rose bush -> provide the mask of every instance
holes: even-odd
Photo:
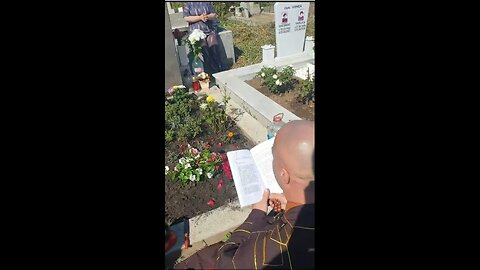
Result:
[[[277,71],[276,67],[263,67],[255,76],[261,79],[263,85],[267,86],[269,90],[273,93],[277,94],[281,94],[288,90],[292,88],[292,81],[295,71],[292,66],[285,66],[281,71]]]

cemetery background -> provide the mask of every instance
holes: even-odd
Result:
[[[206,212],[208,218],[208,211],[230,202],[236,198],[236,192],[232,181],[228,179],[228,173],[223,170],[223,165],[221,173],[206,182],[198,183],[189,183],[185,186],[181,186],[165,179],[165,199],[166,223],[171,224],[184,218],[200,217],[205,218],[205,214],[199,215]],[[267,44],[276,45],[275,28],[275,22],[260,23],[256,25],[248,24],[242,21],[227,19],[233,15],[228,10],[232,2],[225,3],[215,3],[217,12],[220,16],[219,25],[221,29],[231,30],[233,35],[233,43],[235,51],[235,62],[231,68],[231,71],[237,70],[241,73],[242,68],[248,68],[265,62],[265,50],[261,47]],[[235,149],[248,149],[254,146],[258,141],[253,142],[243,135],[241,130],[232,121],[232,125],[222,132],[212,131],[208,125],[202,125],[201,132],[187,142],[195,146],[201,141],[209,143],[213,151],[220,153]],[[165,157],[170,171],[186,149],[186,141],[166,142]],[[213,95],[217,100],[215,104],[220,106],[219,89],[215,87],[212,91],[201,93],[191,109],[201,113],[199,107],[202,103],[206,103],[206,96],[201,94]],[[315,3],[310,3],[309,14],[313,14],[308,18],[306,31],[307,35],[314,36],[314,22],[315,18],[313,13]],[[234,140],[229,140],[225,137],[228,132],[233,132],[235,136]],[[166,38],[173,33],[166,28]],[[250,80],[243,75],[242,82]],[[229,106],[223,101],[224,109]],[[264,90],[260,84],[257,90]],[[253,121],[262,121],[254,117]],[[214,205],[209,203],[214,200]],[[241,5],[238,2],[232,4]],[[166,118],[166,122],[170,120]]]
[[[223,29],[232,31],[233,37],[233,42],[235,54],[235,62],[231,68],[232,69],[259,63],[262,61],[262,53],[261,46],[268,44],[276,45],[275,42],[275,25],[273,21],[273,7],[275,2],[257,2],[264,11],[261,13],[269,14],[271,19],[268,23],[256,25],[250,25],[244,22],[230,19],[234,16],[234,13],[229,11],[230,6],[236,7],[240,7],[240,2],[212,2],[218,16],[219,26]],[[306,36],[310,36],[315,37],[315,2],[310,2],[309,14],[306,31]],[[171,6],[174,10],[178,10],[179,7],[183,7],[183,2],[171,2]]]

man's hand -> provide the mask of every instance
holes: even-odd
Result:
[[[252,209],[257,209],[262,211],[266,213],[267,213],[268,203],[267,205],[270,194],[270,191],[267,189],[266,189],[263,194],[261,201],[252,205]]]
[[[286,209],[287,201],[285,195],[282,193],[271,193],[269,196],[268,204],[273,208],[274,206],[273,200],[279,200],[281,203],[281,207],[284,211]]]

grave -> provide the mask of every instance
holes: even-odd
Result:
[[[178,56],[177,51],[175,47],[174,38],[171,32],[171,28],[170,17],[167,9],[167,5],[165,5],[165,92],[170,86],[182,84],[182,80],[180,72],[180,68],[178,60]]]
[[[240,6],[234,8],[233,12],[233,16],[229,17],[228,20],[233,20],[240,21],[249,25],[261,25],[270,23],[274,22],[274,18],[273,14],[267,14],[263,13],[261,9],[259,4],[255,2],[240,2]]]
[[[232,100],[239,104],[251,115],[265,127],[271,123],[273,116],[280,112],[284,113],[284,122],[301,119],[299,117],[273,101],[246,83],[245,81],[252,79],[261,68],[265,66],[272,66],[280,69],[291,64],[297,71],[296,73],[302,80],[307,70],[314,71],[314,54],[313,49],[314,45],[314,41],[313,37],[305,37],[309,8],[309,3],[293,2],[291,3],[276,3],[274,6],[275,10],[276,38],[276,46],[268,45],[262,46],[263,54],[263,59],[261,63],[219,73],[213,74],[220,89],[224,90],[231,95]],[[277,50],[277,57],[274,53],[275,47]]]

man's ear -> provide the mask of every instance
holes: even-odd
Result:
[[[290,182],[290,178],[289,174],[285,169],[281,169],[280,175],[281,179],[284,184],[289,184]]]

